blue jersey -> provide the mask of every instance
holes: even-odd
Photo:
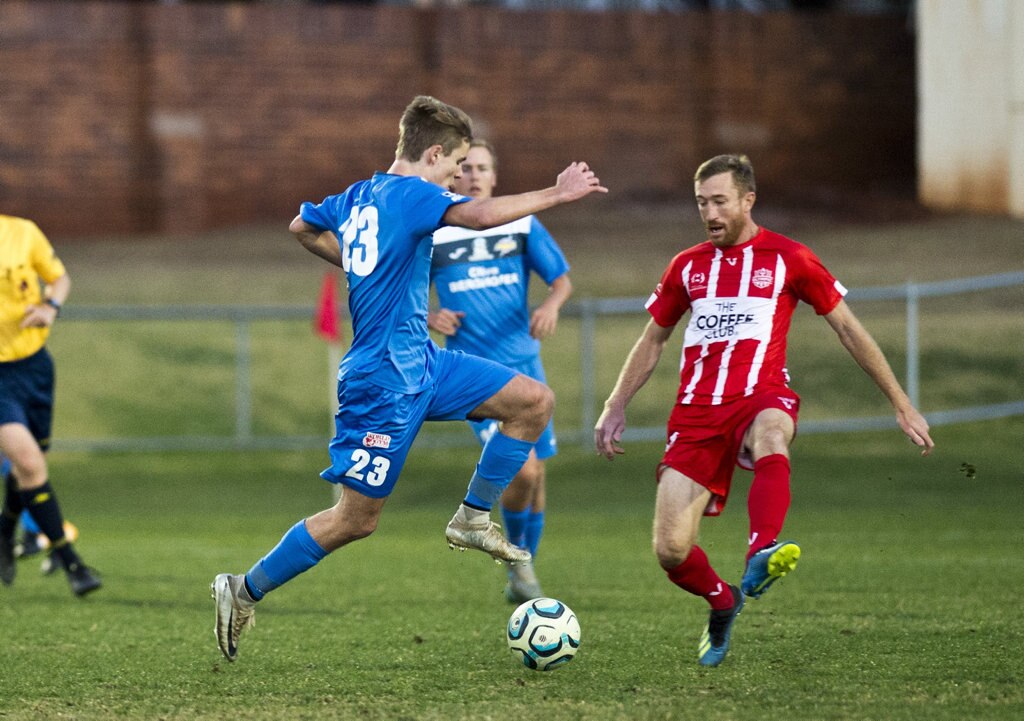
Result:
[[[540,342],[529,334],[528,284],[531,271],[536,272],[548,285],[569,270],[568,263],[554,239],[535,217],[529,216],[495,228],[481,231],[447,226],[434,233],[434,253],[431,272],[441,307],[466,313],[456,334],[447,338],[447,348],[462,351],[507,364],[519,363],[539,354]]]
[[[364,376],[376,385],[403,393],[418,393],[430,384],[436,347],[430,339],[426,323],[433,232],[441,227],[443,215],[451,205],[471,200],[418,177],[376,173],[371,179],[357,182],[342,193],[326,198],[321,204],[303,203],[300,210],[302,220],[321,231],[330,230],[338,236],[348,287],[348,300],[354,339],[339,368],[339,380]]]

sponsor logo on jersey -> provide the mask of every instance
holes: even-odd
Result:
[[[436,254],[436,266],[441,267],[468,263],[491,262],[501,259],[511,259],[524,254],[527,236],[525,232],[517,232],[516,227],[520,220],[501,228],[511,228],[506,232],[493,233],[493,230],[481,232],[450,226],[439,229],[434,235],[433,244],[435,248],[441,248],[443,252]]]
[[[706,275],[702,272],[691,273],[688,290],[692,291],[705,288],[707,282]]]
[[[748,339],[764,339],[770,330],[772,305],[770,299],[750,297],[748,298],[726,298],[698,299],[694,301],[691,316],[687,327],[684,345],[689,347],[717,341],[738,341]]]
[[[505,236],[494,242],[493,249],[499,256],[504,257],[517,250],[518,244],[513,236]]]
[[[494,267],[486,267],[482,268],[470,268],[470,277],[448,283],[449,292],[455,293],[503,286],[516,285],[520,283],[519,272],[501,273],[499,269]]]
[[[390,435],[372,432],[367,432],[362,441],[363,446],[369,448],[381,448],[385,449],[389,448],[392,439]]]
[[[761,268],[754,271],[752,275],[752,284],[759,289],[763,289],[769,287],[773,282],[773,274],[771,270],[766,268]]]
[[[725,339],[740,335],[740,326],[757,323],[755,314],[747,312],[735,312],[733,303],[717,303],[718,310],[727,312],[709,313],[702,313],[693,317],[691,322],[694,329],[703,332],[705,339],[711,340],[718,339]]]
[[[472,242],[472,253],[468,259],[471,262],[486,261],[493,260],[495,256],[488,250],[488,242],[486,237],[475,237]]]

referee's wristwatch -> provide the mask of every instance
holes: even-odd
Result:
[[[59,316],[62,308],[62,304],[55,300],[51,298],[44,299],[44,303],[54,308],[57,316]]]

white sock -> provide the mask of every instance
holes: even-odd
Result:
[[[490,512],[466,506],[463,502],[456,513],[456,518],[463,522],[473,525],[478,525],[490,517]]]

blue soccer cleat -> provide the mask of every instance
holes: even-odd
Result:
[[[729,586],[733,594],[734,603],[731,609],[711,610],[708,623],[704,629],[699,642],[699,665],[712,667],[718,666],[724,659],[729,649],[729,645],[732,625],[744,606],[744,595],[739,588],[730,584]]]
[[[795,569],[801,553],[800,547],[794,541],[785,541],[767,547],[759,551],[749,559],[741,582],[743,594],[752,598],[758,598],[776,581]]]

